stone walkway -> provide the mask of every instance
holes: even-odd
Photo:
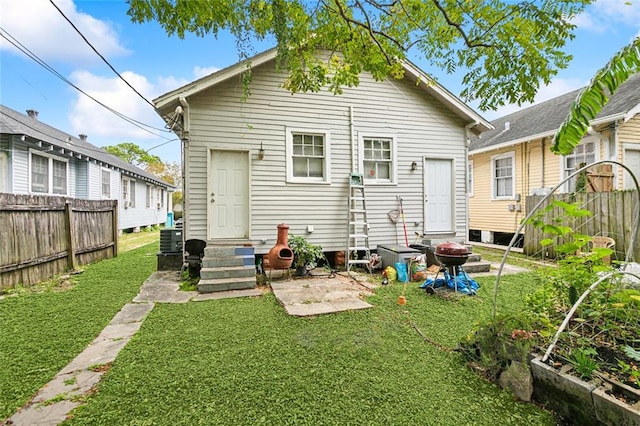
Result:
[[[179,275],[175,272],[155,272],[143,284],[138,295],[121,309],[96,339],[80,354],[64,368],[47,384],[21,409],[7,420],[6,425],[25,426],[53,426],[63,422],[71,411],[81,404],[81,397],[89,393],[100,380],[108,364],[114,361],[119,352],[139,329],[147,315],[157,303],[185,303],[191,300],[200,301],[224,298],[263,295],[258,289],[233,291],[202,295],[197,292],[179,292]]]

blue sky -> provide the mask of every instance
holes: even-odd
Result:
[[[38,110],[40,120],[70,134],[87,134],[90,142],[97,146],[114,145],[123,142],[133,142],[168,161],[180,161],[179,141],[164,129],[164,124],[152,108],[120,80],[71,27],[48,0],[2,0],[0,7],[0,25],[3,34],[14,38],[67,79],[103,103],[129,117],[156,128],[143,130],[114,115],[55,76],[9,44],[4,38],[0,38],[0,103],[21,112],[31,109]],[[225,35],[203,38],[189,36],[184,41],[176,37],[169,38],[156,23],[134,24],[126,14],[128,7],[125,0],[54,0],[56,4],[98,50],[129,83],[150,100],[203,76],[237,62],[238,56],[234,39]],[[591,5],[585,13],[575,18],[576,37],[566,48],[575,57],[568,69],[561,71],[552,84],[539,90],[536,102],[543,101],[583,86],[610,57],[640,33],[640,0],[600,0]],[[454,94],[460,94],[462,74],[450,75],[428,67],[425,61],[410,56],[412,61],[429,73]],[[490,120],[522,108],[509,104],[497,111],[479,112]],[[270,40],[254,46],[257,53],[273,46]]]

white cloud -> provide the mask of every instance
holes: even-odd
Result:
[[[549,85],[540,87],[536,95],[533,103],[527,103],[519,106],[512,104],[501,107],[497,110],[484,113],[485,118],[492,120],[496,119],[523,109],[536,104],[549,100],[567,93],[581,88],[587,85],[589,81],[583,81],[579,79],[565,79],[557,78],[552,80]]]
[[[195,66],[193,70],[193,74],[196,80],[197,79],[198,79],[209,75],[214,73],[215,72],[220,70],[220,68],[213,66],[209,67],[205,67]]]
[[[9,34],[45,61],[67,61],[77,64],[97,63],[100,59],[48,0],[2,0],[2,12],[0,16],[0,26]],[[62,11],[76,26],[96,49],[106,58],[126,55],[130,53],[120,42],[117,34],[110,23],[96,19],[89,15],[78,11],[72,0],[57,0],[56,4]],[[18,53],[4,38],[0,38],[0,50],[7,50]]]
[[[579,28],[595,32],[600,33],[614,29],[619,25],[629,26],[633,28],[640,28],[640,0],[598,0],[588,7],[587,11],[572,20]]]
[[[158,130],[151,129],[154,135],[129,123],[82,94],[78,94],[69,113],[69,120],[75,133],[82,133],[96,137],[113,139],[113,144],[129,141],[137,143],[137,140],[157,139],[156,135],[173,136]],[[134,120],[162,129],[164,124],[153,108],[140,97],[118,77],[108,78],[95,75],[87,71],[82,70],[72,72],[70,79],[87,93],[109,107]],[[153,96],[164,92],[168,78],[156,84],[148,81],[146,77],[128,71],[120,74],[146,98],[151,100]]]

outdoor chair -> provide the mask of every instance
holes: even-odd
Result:
[[[602,236],[593,236],[588,243],[588,252],[578,252],[578,255],[585,256],[592,252],[594,248],[608,248],[612,249],[616,243],[614,239],[610,237]],[[601,260],[606,264],[611,264],[611,257],[612,256],[608,255]]]
[[[185,253],[183,268],[187,267],[189,271],[189,275],[192,277],[198,276],[202,265],[202,259],[204,256],[204,250],[207,244],[206,241],[197,239],[190,239],[185,241],[184,249]]]
[[[616,243],[614,239],[610,237],[602,236],[592,236],[589,245],[591,249],[596,248],[613,248]],[[609,255],[602,259],[604,263],[609,264],[611,263],[611,256]]]

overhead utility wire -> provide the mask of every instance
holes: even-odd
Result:
[[[141,126],[145,126],[162,132],[170,132],[165,129],[160,129],[131,118],[104,104],[84,91],[57,71],[25,46],[3,28],[0,26],[1,36],[24,54],[60,79],[80,92],[101,106],[133,125],[153,135],[164,139],[168,139],[166,136],[157,134]]]
[[[168,116],[161,111],[151,102],[133,87],[109,62],[91,43],[85,36],[76,26],[64,13],[55,3],[53,0],[49,0],[50,2],[57,10],[62,16],[73,28],[81,37],[85,42],[103,61],[124,83],[128,86],[142,99],[148,104],[159,114],[168,120],[172,120],[172,118]]]

